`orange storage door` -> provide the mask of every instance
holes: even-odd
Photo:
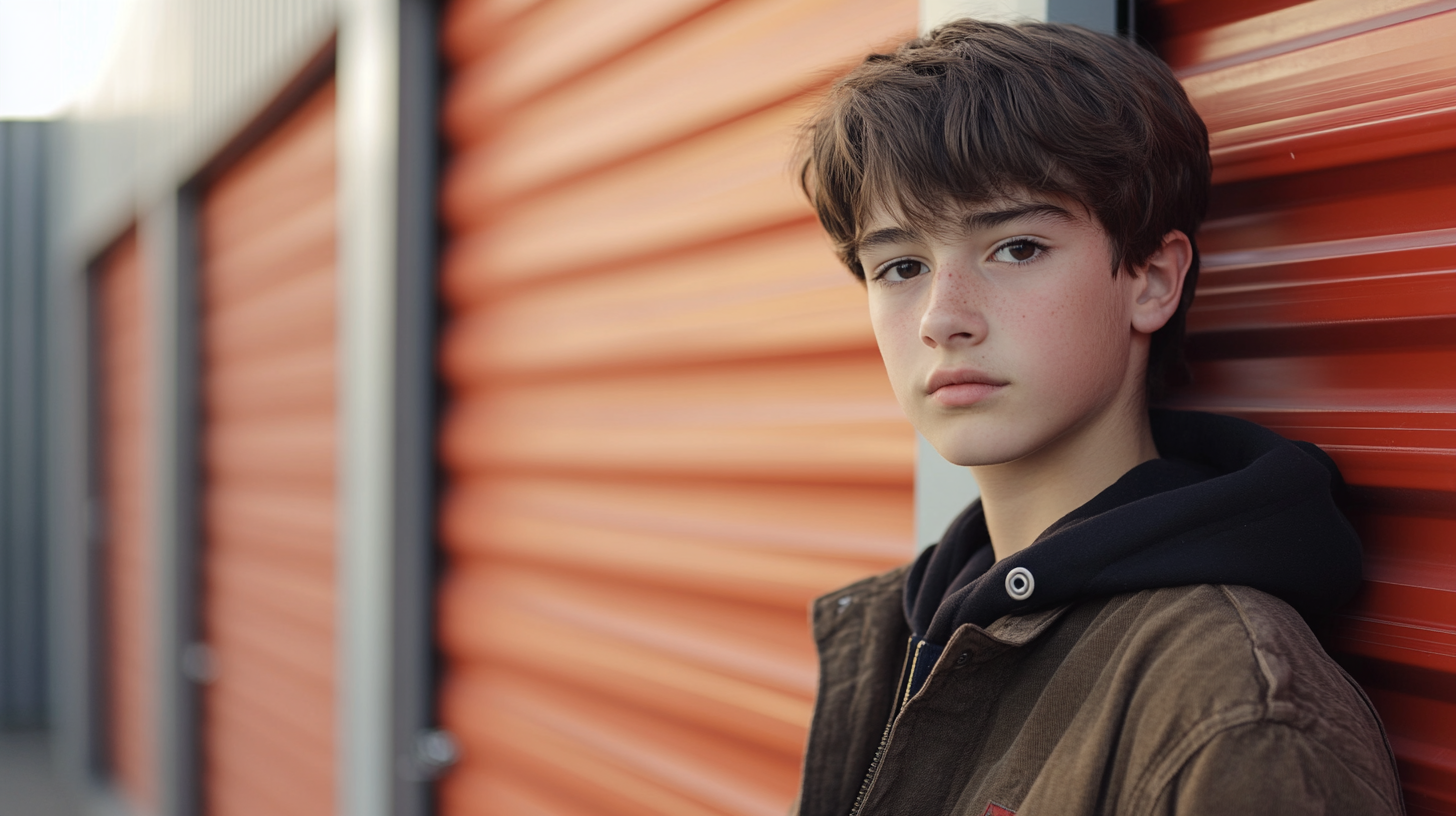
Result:
[[[157,804],[154,687],[154,625],[155,569],[152,560],[152,484],[150,387],[153,370],[148,352],[150,317],[141,256],[135,232],[129,232],[103,257],[94,274],[95,310],[98,324],[93,348],[96,356],[100,474],[104,527],[102,550],[105,670],[106,741],[110,771],[123,796],[144,811],[154,810]]]
[[[1209,125],[1216,168],[1213,208],[1200,239],[1205,268],[1189,326],[1197,379],[1185,403],[1237,414],[1323,446],[1338,461],[1353,490],[1353,518],[1366,544],[1366,588],[1345,612],[1329,645],[1368,691],[1388,727],[1412,814],[1456,813],[1456,14],[1448,3],[1317,0],[1297,5],[1277,0],[1162,1],[1147,11],[1161,32],[1158,42]]]
[[[202,627],[212,655],[215,677],[202,693],[203,796],[208,816],[319,816],[335,809],[336,521],[336,250],[335,93],[331,83],[308,101],[205,191],[200,207],[202,327],[203,486]]]
[[[448,232],[441,282],[447,314],[440,359],[449,394],[440,445],[448,481],[440,521],[446,561],[438,608],[444,666],[439,717],[461,742],[462,759],[439,789],[442,814],[781,815],[794,796],[817,671],[805,614],[810,597],[911,557],[914,436],[892,397],[869,331],[861,290],[835,260],[794,183],[788,157],[796,126],[827,79],[877,46],[913,33],[918,8],[913,0],[640,0],[636,2],[476,0],[448,6],[442,40],[451,69],[443,121],[453,153],[442,188]]]

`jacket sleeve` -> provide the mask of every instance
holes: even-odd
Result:
[[[1286,816],[1317,816],[1335,813],[1399,816],[1405,812],[1392,771],[1390,778],[1366,778],[1340,760],[1336,753],[1298,729],[1282,723],[1256,722],[1222,731],[1190,758],[1164,788],[1151,812],[1160,816],[1219,816],[1238,813],[1276,813]]]

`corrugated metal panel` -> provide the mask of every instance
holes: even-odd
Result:
[[[154,628],[155,572],[152,563],[152,437],[150,430],[152,362],[148,356],[150,317],[141,255],[135,233],[130,231],[105,255],[95,270],[97,372],[99,380],[100,483],[105,527],[102,555],[105,618],[103,623],[106,676],[103,686],[107,711],[106,734],[111,774],[121,793],[144,811],[154,810],[157,803]]]
[[[93,88],[67,114],[61,134],[67,172],[61,176],[63,206],[56,208],[56,230],[70,243],[92,245],[98,234],[108,236],[118,220],[131,219],[138,202],[184,183],[216,155],[328,41],[337,23],[339,0],[136,0],[126,3],[121,35],[109,62]]]
[[[1200,238],[1205,268],[1189,324],[1197,381],[1184,402],[1252,418],[1292,437],[1316,441],[1336,458],[1354,489],[1354,519],[1367,544],[1366,589],[1342,617],[1330,645],[1372,696],[1391,734],[1412,813],[1456,813],[1456,377],[1456,9],[1444,2],[1317,0],[1297,5],[1281,2],[1164,3],[1152,10],[1164,34],[1160,43],[1210,127],[1217,184],[1210,218]]]
[[[215,661],[216,678],[203,692],[204,802],[208,814],[266,814],[313,816],[335,812],[336,528],[336,252],[335,93],[330,83],[206,191],[201,205],[204,468],[203,629]]]
[[[791,179],[788,151],[807,102],[835,70],[915,28],[916,3],[878,0],[664,0],[616,4],[488,0],[450,5],[442,39],[453,73],[445,98],[445,128],[454,152],[442,189],[448,232],[442,284],[448,315],[440,356],[449,394],[440,447],[449,479],[440,522],[447,563],[440,596],[441,720],[460,737],[464,759],[441,784],[442,814],[779,814],[793,797],[817,673],[805,610],[811,596],[906,559],[911,554],[913,434],[891,396],[864,314],[863,294],[836,261]]]

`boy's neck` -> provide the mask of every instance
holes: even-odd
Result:
[[[1034,454],[1011,462],[971,468],[979,486],[987,528],[998,561],[1030,546],[1050,525],[1106,489],[1134,467],[1159,456],[1153,440],[1147,411],[1141,399],[1130,405],[1112,407]]]

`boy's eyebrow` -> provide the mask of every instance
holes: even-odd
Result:
[[[993,228],[1022,218],[1048,218],[1058,220],[1072,221],[1077,218],[1065,208],[1047,202],[1034,202],[997,209],[972,212],[962,219],[962,226],[967,232]],[[923,239],[919,232],[901,227],[887,227],[870,232],[855,242],[854,248],[857,255],[878,246],[889,244],[910,243]]]
[[[1034,202],[995,210],[984,210],[971,213],[962,220],[963,226],[969,231],[993,228],[1018,219],[1042,217],[1068,221],[1076,220],[1074,215],[1065,208],[1050,203]]]
[[[900,227],[889,227],[872,231],[855,242],[855,250],[857,254],[877,246],[888,244],[910,243],[919,239],[920,235],[913,231]]]

